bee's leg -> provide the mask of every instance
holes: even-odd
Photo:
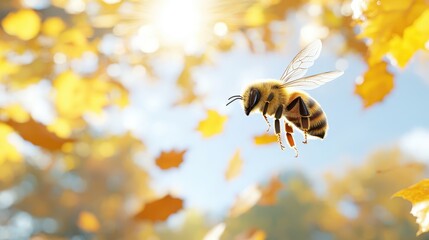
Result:
[[[265,120],[268,125],[267,133],[269,131],[271,126],[266,116],[266,112],[267,112],[270,101],[273,99],[274,95],[273,93],[270,93],[266,101],[265,100],[265,104],[263,110],[263,116]]]
[[[306,144],[307,142],[307,131],[309,130],[310,124],[310,114],[306,105],[300,96],[296,98],[287,106],[287,109],[288,111],[294,108],[297,103],[299,104],[299,112],[301,117],[300,120],[301,129],[303,129],[304,133],[304,139],[303,143]]]
[[[293,130],[292,126],[285,121],[286,137],[288,141],[290,147],[294,149],[296,154],[295,157],[298,157],[298,151],[296,145],[295,147],[295,143],[292,133],[293,135]]]
[[[282,143],[280,131],[280,120],[278,120],[282,117],[283,109],[284,108],[283,105],[280,105],[277,109],[275,115],[275,130],[277,137],[279,143],[282,150],[284,150],[284,145]]]

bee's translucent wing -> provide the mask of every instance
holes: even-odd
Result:
[[[332,72],[327,72],[314,75],[289,81],[284,83],[283,86],[286,87],[300,88],[301,89],[308,90],[313,89],[337,78],[343,74],[345,72],[339,71],[330,71]]]
[[[319,56],[321,51],[322,45],[321,41],[318,39],[308,45],[302,50],[298,53],[288,66],[282,75],[280,79],[282,81],[286,84],[289,81],[303,77],[307,71],[308,68],[312,66],[314,62]]]

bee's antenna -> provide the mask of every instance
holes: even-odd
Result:
[[[234,97],[238,97],[242,98],[242,96],[238,95],[233,95],[235,96],[231,96],[231,97],[227,99],[229,100],[233,98]]]
[[[225,105],[227,106],[236,100],[243,100],[241,96],[234,96],[237,97],[233,99],[228,103]],[[232,97],[228,99],[229,101]]]

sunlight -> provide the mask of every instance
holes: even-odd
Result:
[[[178,0],[163,0],[156,3],[154,7],[152,23],[157,31],[162,43],[169,45],[179,45],[183,47],[201,40],[202,32],[206,23],[205,20],[202,5],[202,1],[188,0],[176,1]]]

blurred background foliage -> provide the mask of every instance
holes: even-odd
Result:
[[[128,107],[134,101],[146,101],[145,96],[136,99],[129,95],[135,87],[161,81],[164,91],[154,93],[161,95],[174,91],[162,111],[175,111],[187,106],[204,106],[208,117],[199,119],[192,131],[202,135],[201,141],[222,133],[229,118],[217,109],[208,109],[205,95],[198,91],[195,76],[197,71],[205,66],[216,66],[223,54],[241,49],[257,54],[286,51],[292,57],[297,50],[291,47],[295,35],[299,37],[299,47],[317,38],[334,42],[328,49],[339,57],[354,55],[367,65],[367,70],[355,78],[355,93],[366,109],[388,98],[395,86],[395,78],[418,52],[424,52],[415,58],[417,62],[427,63],[429,9],[427,0],[309,0],[231,0],[177,1],[165,0],[1,0],[0,7],[0,239],[285,239],[414,239],[418,228],[407,201],[390,198],[394,193],[415,183],[427,176],[426,165],[393,147],[379,150],[357,166],[342,170],[342,174],[326,173],[324,192],[316,192],[306,173],[286,170],[278,176],[266,176],[266,181],[246,190],[231,209],[218,213],[200,211],[172,191],[171,195],[159,193],[150,180],[155,171],[145,163],[152,162],[163,170],[179,168],[186,163],[187,146],[179,146],[177,151],[167,149],[154,153],[147,150],[153,140],[145,136],[144,130],[155,126],[143,126],[128,112],[136,110]],[[238,177],[245,162],[237,149],[224,176],[229,180]],[[165,59],[178,60],[180,68],[171,81],[164,76],[169,67]],[[110,119],[122,118],[126,127],[118,127],[114,124],[107,130],[99,126]],[[254,139],[256,144],[263,145],[276,142],[271,135],[262,135]],[[184,214],[181,221],[167,222],[169,216],[178,212]],[[424,233],[419,239],[429,239]]]

